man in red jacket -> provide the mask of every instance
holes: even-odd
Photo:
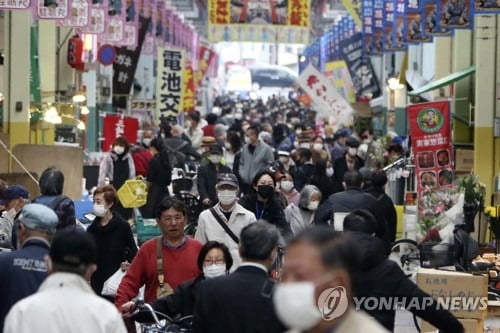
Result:
[[[184,235],[184,229],[188,218],[185,206],[183,202],[173,197],[167,197],[160,205],[157,216],[157,222],[162,232],[162,236],[154,238],[143,244],[131,264],[118,289],[114,304],[121,310],[122,305],[136,297],[141,286],[145,284],[145,302],[151,302],[158,298],[157,290],[160,285],[161,276],[164,277],[163,291],[172,292],[179,284],[196,277],[201,273],[197,265],[197,260],[202,244],[198,241]],[[158,261],[162,263],[162,272],[158,273]],[[157,252],[161,252],[158,259]]]
[[[154,134],[152,130],[144,130],[142,139],[140,143],[136,145],[134,145],[131,151],[137,176],[141,176],[146,177],[148,164],[153,157],[149,149],[151,141],[154,137]]]

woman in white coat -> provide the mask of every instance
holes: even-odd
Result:
[[[285,217],[287,221],[290,225],[292,231],[294,235],[313,224],[315,212],[319,206],[321,199],[321,193],[317,187],[313,185],[306,185],[300,193],[300,197],[298,205],[290,204],[285,210]]]

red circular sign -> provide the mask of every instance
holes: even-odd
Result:
[[[101,46],[98,52],[97,58],[100,63],[105,66],[107,66],[113,64],[116,58],[116,51],[114,47],[110,44],[106,44]]]

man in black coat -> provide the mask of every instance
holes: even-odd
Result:
[[[358,300],[376,297],[377,299],[390,298],[403,302],[412,313],[436,327],[443,333],[459,333],[464,332],[463,326],[449,311],[442,309],[432,297],[423,291],[406,276],[397,263],[388,259],[384,251],[384,244],[373,235],[377,229],[377,222],[373,215],[365,210],[355,210],[344,219],[344,231],[348,232],[348,237],[356,243],[361,256],[361,269],[354,277],[356,288],[356,296]],[[365,308],[361,302],[361,308],[372,316],[387,329],[392,332],[394,329],[395,309],[381,309]],[[414,306],[407,306],[416,303],[426,306],[419,309]]]
[[[205,207],[210,207],[219,201],[218,200],[216,190],[216,185],[219,174],[226,173],[232,173],[232,170],[227,166],[221,164],[221,161],[223,153],[223,148],[218,144],[213,144],[210,148],[208,155],[209,162],[199,167],[197,179],[197,188],[200,196],[200,200]]]
[[[390,197],[385,193],[384,187],[388,180],[385,171],[379,170],[370,175],[370,185],[365,188],[365,192],[371,195],[376,198],[377,202],[377,206],[380,211],[384,212],[385,219],[387,224],[386,227],[386,237],[391,243],[395,241],[396,237],[397,227],[397,215],[394,203]]]
[[[229,275],[204,281],[200,287],[199,301],[195,305],[193,328],[195,333],[211,333],[232,332],[245,333],[256,332],[269,333],[286,331],[286,329],[277,318],[273,306],[272,298],[275,282],[268,277],[268,272],[271,268],[276,256],[276,249],[279,239],[279,232],[275,227],[264,222],[258,222],[245,227],[242,231],[240,237],[240,252],[243,262],[235,272]]]
[[[342,183],[344,178],[345,173],[351,170],[357,170],[361,169],[364,165],[364,160],[357,155],[358,149],[360,143],[355,137],[351,137],[346,140],[346,147],[347,149],[343,156],[335,160],[334,165],[334,193],[340,192],[344,190]]]
[[[362,190],[363,178],[359,171],[352,170],[345,173],[344,178],[344,183],[345,191],[333,194],[319,208],[316,212],[314,223],[317,224],[327,224],[330,219],[331,221],[335,213],[348,213],[356,209],[365,209],[372,213],[377,219],[379,221],[376,236],[385,240],[389,249],[389,242],[386,238],[386,223],[383,212],[377,207],[377,199],[366,193]]]

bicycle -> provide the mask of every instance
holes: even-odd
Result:
[[[192,333],[193,317],[192,315],[182,317],[178,316],[173,318],[163,313],[154,310],[150,304],[145,303],[143,299],[135,299],[136,307],[136,311],[129,317],[132,319],[141,313],[147,312],[146,313],[150,314],[153,319],[153,323],[150,324],[140,323],[141,331],[143,333]]]

